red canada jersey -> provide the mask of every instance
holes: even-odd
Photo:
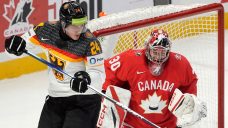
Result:
[[[129,107],[152,122],[163,128],[176,128],[176,117],[168,110],[168,106],[171,99],[173,93],[176,88],[178,88],[184,93],[190,93],[196,95],[197,91],[196,82],[197,84],[197,77],[192,68],[188,60],[183,56],[177,53],[170,52],[169,59],[165,62],[163,70],[160,76],[155,76],[152,75],[148,65],[148,61],[145,55],[145,49],[141,50],[131,50],[124,52],[109,59],[105,60],[105,65],[106,79],[103,85],[103,89],[106,90],[107,86],[113,85],[128,89],[131,91],[131,97]],[[150,126],[131,114],[127,114],[124,122],[135,128],[153,128]]]

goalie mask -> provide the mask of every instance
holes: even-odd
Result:
[[[157,31],[157,29],[152,32],[150,37],[145,41],[146,47],[146,55],[148,59],[149,60],[154,63],[157,64],[161,64],[165,62],[168,58],[169,56],[169,52],[171,47],[171,43],[168,38],[168,34],[163,30],[159,29]]]
[[[171,43],[168,38],[168,34],[163,30],[159,29],[155,29],[147,39],[145,42],[146,48],[146,55],[147,59],[152,63],[149,63],[149,67],[153,75],[158,76],[156,75],[160,75],[163,69],[163,65],[162,64],[168,59],[170,50],[171,48]]]

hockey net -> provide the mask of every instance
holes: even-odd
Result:
[[[224,128],[224,27],[224,14],[222,5],[217,3],[205,5],[191,5],[187,6],[179,5],[171,5],[142,8],[119,13],[112,14],[93,20],[88,23],[88,27],[99,39],[101,41],[103,50],[106,58],[130,49],[138,49],[144,47],[144,41],[153,29],[161,28],[168,32],[170,40],[172,41],[172,51],[180,53],[187,57],[198,76],[198,97],[207,103],[208,111],[208,116],[201,121],[196,127],[219,128]]]

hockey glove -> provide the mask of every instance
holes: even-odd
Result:
[[[183,94],[179,89],[175,89],[174,93],[170,102],[169,105],[168,109],[177,117],[177,126],[181,127],[190,126],[194,124],[203,118],[207,116],[207,109],[206,104],[198,99],[195,95],[187,93]]]
[[[25,49],[26,45],[26,43],[24,39],[19,36],[15,35],[14,35],[10,37],[5,40],[5,48],[8,53],[13,54],[18,56],[22,55]]]
[[[88,85],[90,85],[91,81],[90,77],[88,73],[84,71],[78,71],[80,72],[76,72],[74,75],[75,78],[72,78],[70,81],[70,85],[71,89],[77,92],[83,93],[86,92],[87,88],[88,90]]]

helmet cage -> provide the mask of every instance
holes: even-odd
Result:
[[[167,37],[163,37],[159,39],[157,38],[152,42],[150,42],[147,44],[146,53],[147,58],[152,62],[156,64],[161,64],[163,63],[168,59],[170,50],[171,48],[171,43]],[[149,40],[151,41],[153,37],[152,36]]]

